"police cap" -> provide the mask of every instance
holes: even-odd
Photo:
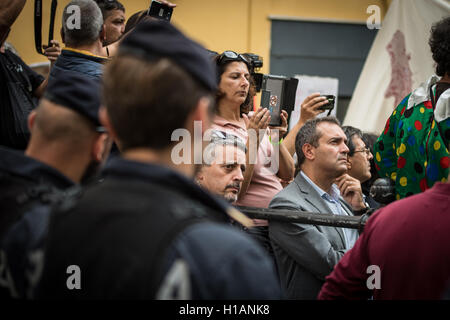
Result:
[[[63,107],[71,109],[87,118],[95,124],[98,128],[98,131],[103,131],[100,123],[98,114],[101,103],[101,84],[99,80],[77,72],[63,70],[65,71],[61,71],[53,72],[48,83],[44,98]]]
[[[188,38],[172,25],[165,21],[160,20],[158,21],[143,21],[137,25],[135,29],[126,36],[121,43],[119,49],[119,54],[130,54],[152,61],[162,58],[168,58],[188,73],[202,85],[207,91],[214,91],[217,87],[215,67],[209,58],[207,50],[199,44]]]

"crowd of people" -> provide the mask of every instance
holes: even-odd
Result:
[[[450,192],[449,173],[450,121],[450,16],[433,25],[429,43],[437,71],[428,82],[408,95],[393,112],[381,134],[370,134],[350,126],[344,126],[334,117],[319,117],[327,99],[317,92],[302,101],[300,120],[288,129],[288,112],[281,111],[281,126],[271,126],[269,109],[254,107],[255,86],[250,56],[229,50],[217,54],[201,46],[168,22],[148,16],[147,9],[136,13],[126,20],[124,6],[117,0],[72,0],[64,9],[61,32],[64,48],[55,40],[43,49],[51,64],[48,80],[33,71],[5,45],[9,30],[25,5],[25,0],[8,0],[0,3],[0,298],[45,299],[385,299],[442,299],[450,288]],[[242,213],[240,207],[266,208],[350,217],[368,216],[364,230],[287,221],[251,219]],[[376,202],[369,189],[377,177],[392,179],[397,200],[388,205]],[[80,7],[81,29],[67,27],[70,16],[66,8],[73,5]],[[165,6],[176,7],[171,2],[161,1]]]

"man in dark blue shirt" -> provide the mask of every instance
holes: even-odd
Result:
[[[103,173],[104,179],[101,183],[85,188],[83,192],[62,205],[52,214],[43,272],[37,294],[37,298],[120,299],[275,299],[281,297],[273,264],[262,249],[250,238],[228,224],[230,216],[244,223],[251,221],[224,202],[220,201],[198,187],[193,181],[196,167],[194,163],[194,149],[200,155],[201,149],[186,147],[182,154],[176,153],[176,136],[182,135],[186,144],[194,143],[194,131],[201,134],[209,128],[213,96],[217,84],[214,70],[204,48],[186,37],[172,25],[162,21],[141,23],[121,43],[118,54],[105,69],[104,86],[105,107],[99,112],[102,122],[117,143],[122,153],[108,163]]]
[[[65,47],[62,51],[51,72],[50,77],[54,76],[56,72],[65,71],[69,70],[86,75],[90,77],[100,79],[102,75],[103,65],[107,60],[103,55],[103,41],[106,36],[105,28],[103,24],[103,18],[101,10],[95,2],[91,0],[73,0],[66,5],[63,11],[62,21],[63,21],[61,34]],[[75,6],[79,8],[79,26],[74,23],[73,12],[69,9]]]

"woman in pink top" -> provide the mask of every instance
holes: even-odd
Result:
[[[270,112],[264,108],[259,108],[250,118],[248,115],[252,97],[253,98],[250,72],[251,64],[245,57],[232,51],[226,51],[216,58],[219,80],[219,91],[217,96],[216,111],[213,128],[231,133],[243,139],[247,146],[247,168],[244,174],[244,179],[236,205],[267,208],[272,199],[283,187],[281,181],[289,181],[293,179],[294,173],[294,160],[280,139],[287,131],[287,113],[283,110],[281,127],[269,128]],[[268,222],[264,220],[255,220],[256,227],[249,231],[271,252],[271,248],[268,239]]]

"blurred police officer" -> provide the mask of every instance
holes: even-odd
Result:
[[[172,160],[172,148],[177,144],[170,139],[175,129],[190,134],[189,142],[193,142],[195,120],[203,123],[203,133],[208,127],[211,114],[211,103],[216,84],[214,70],[204,48],[187,38],[174,27],[166,22],[142,22],[122,42],[118,55],[105,69],[104,94],[106,108],[100,111],[102,121],[118,143],[123,155],[109,161],[103,173],[105,178],[102,183],[86,189],[71,205],[67,204],[52,216],[43,274],[38,297],[45,298],[93,298],[202,299],[279,298],[279,292],[273,266],[263,251],[245,235],[227,225],[228,220],[227,211],[231,210],[225,202],[219,202],[197,186],[192,179],[194,175],[193,152],[187,162],[177,165]]]
[[[98,112],[100,104],[100,81],[72,72],[62,72],[50,80],[47,91],[38,108],[30,114],[29,121],[31,140],[24,154],[10,149],[0,148],[0,209],[1,215],[0,226],[2,241],[2,259],[0,263],[1,278],[0,284],[6,285],[13,296],[23,296],[25,286],[24,279],[24,267],[28,248],[41,246],[46,229],[49,206],[63,196],[65,191],[79,183],[94,171],[106,157],[110,146],[108,139],[98,120]]]

